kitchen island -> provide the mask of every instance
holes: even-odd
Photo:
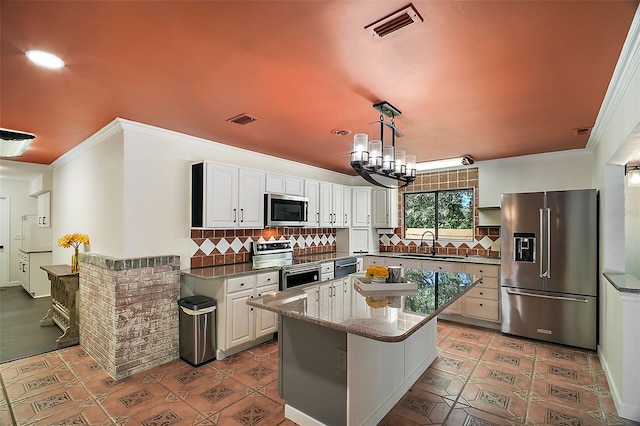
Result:
[[[279,330],[280,395],[286,402],[285,417],[301,425],[375,425],[382,419],[437,357],[437,315],[481,280],[470,274],[424,270],[415,290],[401,296],[385,297],[383,292],[369,293],[363,279],[353,275],[347,286],[342,287],[331,282],[299,287],[246,301],[249,306],[280,313]]]

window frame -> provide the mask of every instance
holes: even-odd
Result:
[[[447,242],[451,241],[460,242],[467,242],[474,241],[475,237],[476,217],[475,213],[477,208],[476,203],[476,188],[473,186],[465,186],[465,187],[442,189],[425,190],[406,192],[403,193],[402,207],[403,221],[403,230],[404,238],[409,240],[418,241],[420,238],[407,238],[406,203],[406,197],[413,194],[436,193],[435,200],[434,232],[436,241],[443,241]],[[438,194],[445,192],[454,192],[457,191],[471,191],[471,201],[472,221],[470,230],[472,235],[468,238],[455,239],[447,238],[439,238],[438,233],[438,201]]]

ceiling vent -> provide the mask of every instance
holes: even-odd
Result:
[[[398,31],[410,25],[423,22],[423,19],[414,6],[411,3],[410,5],[379,20],[365,27],[365,30],[369,31],[374,38],[382,38]]]
[[[250,116],[246,114],[243,113],[241,114],[233,117],[226,120],[240,125],[245,125],[257,121],[257,118],[255,117]]]
[[[573,129],[573,135],[576,136],[580,136],[589,135],[592,129],[592,127],[583,127],[581,128],[577,128]]]

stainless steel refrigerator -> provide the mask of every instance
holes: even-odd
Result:
[[[596,190],[571,190],[530,193],[502,194],[501,209],[501,294],[502,332],[515,335],[589,349],[596,349],[598,323],[597,288],[597,233],[598,219]]]

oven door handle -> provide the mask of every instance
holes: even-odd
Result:
[[[343,268],[352,267],[357,265],[357,262],[353,262],[355,263],[341,264],[336,264],[335,267],[338,268]]]

